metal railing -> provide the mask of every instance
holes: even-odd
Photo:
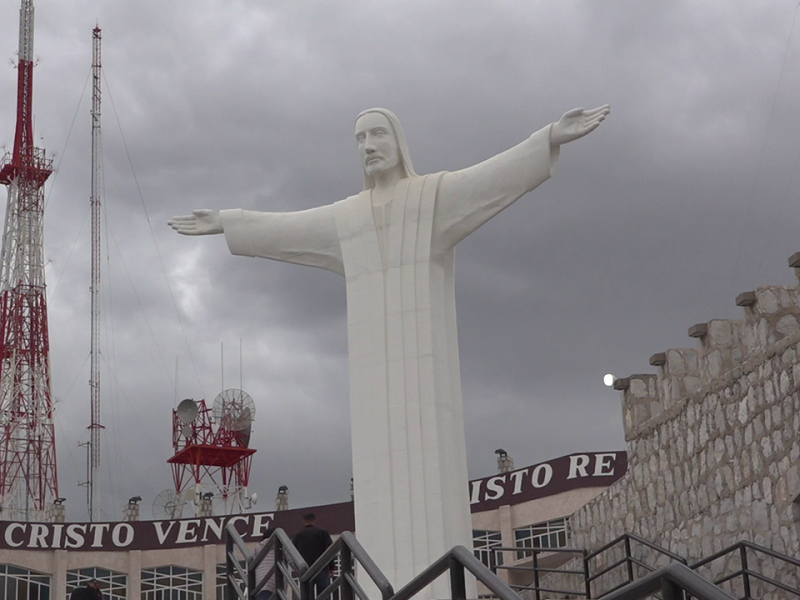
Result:
[[[309,568],[284,531],[278,528],[265,546],[256,554],[251,553],[233,524],[226,526],[226,573],[227,577],[226,600],[253,600],[269,578],[275,576],[276,594],[280,600],[290,600],[284,589],[288,585],[292,590],[294,600],[314,600],[313,580],[338,556],[340,560],[340,573],[328,587],[320,592],[316,599],[325,598],[339,590],[341,600],[370,600],[355,576],[355,565],[359,564],[378,589],[383,600],[408,600],[448,571],[452,600],[466,600],[466,572],[470,573],[500,600],[521,600],[516,593],[463,546],[456,546],[396,593],[389,582],[352,533],[346,532]],[[255,569],[271,550],[275,551],[275,565],[259,583],[255,580]],[[299,586],[295,581],[293,575],[297,575]]]
[[[344,532],[310,568],[282,529],[278,529],[265,546],[252,554],[232,523],[226,527],[226,600],[253,600],[268,580],[274,577],[277,600],[322,600],[337,593],[339,600],[371,600],[354,575],[357,563],[379,590],[382,600],[409,600],[447,572],[450,578],[451,600],[466,600],[468,571],[498,600],[522,600],[513,588],[533,592],[535,600],[540,600],[543,592],[592,598],[591,584],[604,575],[621,566],[626,566],[628,578],[634,579],[634,565],[649,571],[644,577],[624,582],[601,596],[602,600],[640,600],[659,593],[662,600],[738,600],[717,586],[740,575],[744,577],[746,594],[745,599],[749,599],[749,578],[754,578],[800,596],[799,592],[778,581],[754,572],[747,567],[747,551],[756,551],[800,567],[799,561],[748,542],[741,542],[689,567],[684,559],[637,536],[625,534],[588,555],[584,550],[524,548],[532,555],[532,566],[498,565],[497,569],[521,569],[533,572],[533,586],[509,586],[463,546],[456,546],[395,593],[391,584],[351,532]],[[739,552],[744,561],[741,569],[712,583],[693,570],[733,552]],[[541,576],[556,573],[582,576],[585,584],[584,591],[548,589],[542,586]],[[582,559],[583,570],[541,567],[538,555],[555,552],[570,553]],[[638,543],[676,562],[656,570],[633,556],[631,542]],[[625,557],[593,574],[589,573],[589,562],[619,544],[623,544]],[[329,585],[315,597],[314,581],[338,556],[341,571]],[[260,581],[256,581],[256,568],[270,551],[274,552],[275,564]],[[494,548],[494,552],[518,552],[523,549],[515,548]]]
[[[598,597],[606,595],[639,579],[635,573],[635,566],[643,569],[648,573],[656,572],[656,567],[647,564],[635,556],[632,550],[634,543],[641,545],[679,564],[686,565],[686,559],[644,539],[632,534],[625,533],[598,549],[585,556],[585,569],[587,576],[586,586],[589,591],[593,582],[595,585],[595,592],[597,592],[598,579],[621,567],[625,568],[626,579],[621,583],[595,596]],[[591,573],[590,561],[595,560],[601,555],[622,544],[624,554],[622,558],[614,562],[597,572]]]
[[[553,593],[591,598],[591,593],[586,550],[566,548],[499,547],[493,547],[490,554],[490,570],[495,573],[499,570],[522,572],[530,572],[532,576],[532,583],[528,585],[509,584],[512,589],[522,591],[529,591],[533,593],[534,600],[542,600],[542,593]],[[542,577],[553,573],[580,577],[583,590],[565,590],[542,586]],[[553,568],[540,566],[540,554],[571,554],[580,559],[581,569]],[[530,554],[531,566],[516,564],[499,564],[496,558],[496,552],[513,552],[519,554]]]
[[[741,541],[689,566],[695,571],[699,568],[706,566],[719,559],[732,554],[739,554],[740,568],[735,572],[721,576],[714,580],[715,585],[731,582],[736,578],[741,577],[744,594],[740,600],[752,600],[752,584],[754,580],[767,584],[800,598],[800,590],[795,589],[775,579],[752,570],[749,566],[748,551],[752,554],[761,554],[785,563],[800,568],[800,561],[767,548],[747,541]]]
[[[371,600],[356,579],[355,572],[356,563],[360,564],[368,576],[376,586],[380,592],[382,600],[389,600],[394,594],[392,586],[389,581],[356,539],[352,532],[343,532],[339,538],[314,562],[300,578],[301,586],[301,599],[314,599],[314,581],[322,573],[327,570],[334,559],[338,556],[340,561],[339,575],[318,596],[322,598],[327,598],[338,590],[340,600]]]
[[[642,600],[660,592],[661,600],[683,600],[688,595],[698,600],[737,600],[735,598],[695,572],[685,565],[680,563],[672,563],[653,572],[612,592],[602,596],[602,600]]]
[[[268,542],[258,553],[252,554],[232,523],[226,526],[226,575],[227,579],[226,600],[254,600],[257,594],[271,578],[275,578],[275,594],[279,600],[298,599],[302,597],[301,589],[294,576],[302,578],[308,570],[308,566],[286,533],[281,529],[277,529]],[[270,551],[274,552],[275,561],[273,566],[260,582],[256,582],[256,568],[264,559]],[[237,559],[236,550],[242,555],[242,560]],[[292,593],[286,594],[287,585]],[[244,561],[244,568],[240,563]]]
[[[457,546],[444,555],[395,594],[391,600],[409,600],[418,593],[445,573],[449,571],[449,576],[452,600],[466,600],[466,572],[469,572],[480,582],[496,597],[500,600],[521,600],[519,596],[503,581],[463,546]]]

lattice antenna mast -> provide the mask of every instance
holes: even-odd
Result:
[[[0,257],[0,501],[3,519],[44,520],[49,506],[58,495],[53,407],[51,391],[43,241],[44,184],[52,171],[52,159],[47,158],[44,150],[33,145],[32,107],[34,54],[33,49],[34,14],[33,0],[21,0],[16,129],[13,151],[5,155],[0,166],[0,183],[8,187],[8,196]]]
[[[93,87],[91,116],[92,120],[91,195],[90,197],[91,217],[91,341],[90,360],[91,364],[90,387],[91,412],[89,477],[87,486],[88,504],[90,520],[95,521],[97,516],[98,476],[100,460],[100,432],[103,427],[100,423],[100,392],[99,337],[101,258],[101,197],[100,190],[102,173],[101,120],[101,28],[95,27],[93,31],[93,60],[92,67]]]

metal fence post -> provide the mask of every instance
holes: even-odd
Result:
[[[247,576],[247,596],[248,600],[255,600],[256,596],[255,592],[256,586],[256,566],[253,561],[249,560],[246,562]]]
[[[751,591],[747,558],[747,548],[743,543],[740,547],[740,554],[741,566],[743,578],[743,582],[744,592],[745,598],[751,598]]]
[[[585,586],[585,593],[587,600],[591,598],[591,586],[590,575],[589,562],[587,558],[587,551],[584,549],[582,553],[583,561],[584,580]]]
[[[286,587],[285,575],[281,566],[284,566],[285,558],[285,554],[282,542],[278,536],[274,536],[274,566],[275,588],[274,596],[277,600],[279,591],[285,591]],[[293,589],[291,593],[292,600],[299,600],[296,595]]]
[[[342,579],[342,583],[340,600],[354,600],[354,591],[351,585],[347,580],[345,576],[347,574],[353,575],[353,561],[351,549],[345,543],[340,550],[340,576]]]
[[[233,541],[229,533],[226,532],[225,542],[226,562],[226,600],[236,600],[236,595],[233,588],[233,583],[231,582],[231,578],[234,574],[234,569],[233,562],[231,557],[233,553]]]
[[[532,561],[534,581],[534,588],[535,600],[541,600],[540,583],[539,571],[538,562],[538,553],[536,549],[532,549]]]
[[[466,600],[466,590],[465,571],[463,565],[454,557],[449,558],[450,567],[449,571],[451,590],[451,596],[452,600]]]
[[[305,578],[309,574],[310,568],[302,577],[300,582],[300,586],[301,600],[314,600],[314,583],[312,578],[304,582],[302,578]],[[299,573],[297,577],[300,577]]]
[[[634,579],[633,566],[631,550],[630,538],[626,535],[625,540],[624,538],[625,555],[627,567],[628,581],[633,583]]]

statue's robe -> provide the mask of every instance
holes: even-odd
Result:
[[[397,590],[456,544],[471,548],[472,538],[454,294],[454,247],[460,240],[551,176],[557,157],[557,148],[551,151],[548,126],[513,148],[482,163],[463,170],[402,179],[383,213],[380,207],[373,207],[369,190],[327,206],[291,213],[266,213],[238,210],[221,211],[224,232],[232,254],[266,258],[328,269],[346,276],[350,378],[352,451],[355,498],[356,536]],[[433,597],[447,597],[448,582],[442,577],[431,592]]]

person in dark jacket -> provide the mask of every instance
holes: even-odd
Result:
[[[333,544],[329,533],[315,525],[315,516],[312,512],[303,516],[304,527],[293,537],[293,543],[309,567]],[[331,563],[328,568],[319,573],[313,581],[314,596],[318,598],[322,592],[330,585],[335,564]]]
[[[100,590],[98,581],[92,578],[85,586],[74,588],[70,596],[70,600],[102,600],[103,596]]]

